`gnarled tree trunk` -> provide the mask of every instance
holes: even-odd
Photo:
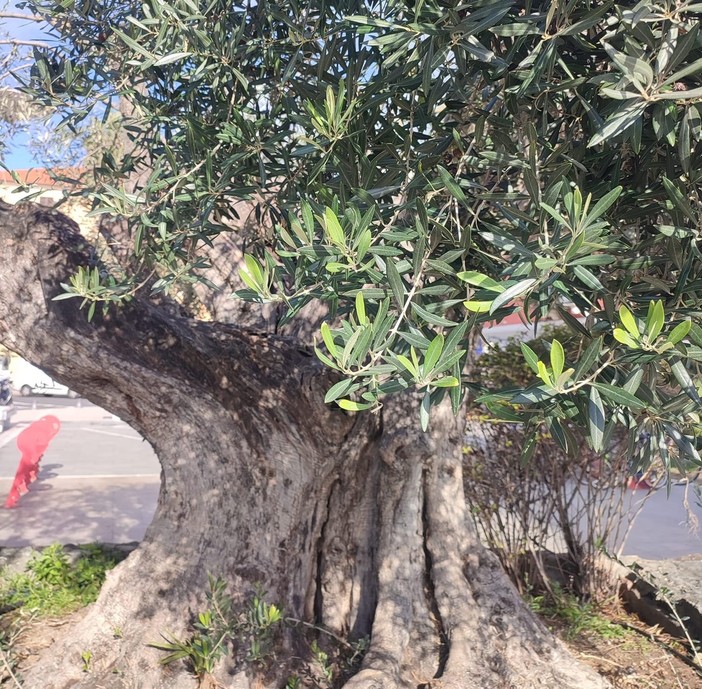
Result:
[[[481,547],[466,514],[461,471],[462,422],[442,406],[434,410],[430,434],[419,433],[410,400],[389,400],[380,414],[351,416],[322,402],[331,379],[308,350],[292,341],[223,325],[188,321],[138,299],[88,324],[76,300],[52,301],[75,266],[89,260],[74,225],[61,215],[30,204],[17,207],[0,206],[0,322],[3,342],[88,398],[126,420],[152,444],[162,464],[161,492],[155,517],[140,547],[110,574],[96,604],[26,675],[26,686],[43,688],[100,687],[187,688],[197,684],[182,664],[162,668],[160,652],[147,646],[164,632],[185,635],[193,615],[202,608],[208,573],[226,579],[235,598],[244,602],[258,583],[289,615],[354,640],[368,635],[371,643],[359,670],[344,685],[350,689],[429,687],[486,689],[540,687],[593,689],[607,686],[603,680],[573,660],[524,606],[491,554]],[[223,663],[218,679],[226,687],[280,687],[305,649],[292,629],[281,637],[275,660],[266,673],[236,656]],[[81,652],[92,653],[92,672],[82,672]]]

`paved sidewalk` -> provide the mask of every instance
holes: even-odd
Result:
[[[621,593],[629,608],[633,611],[646,623],[681,639],[693,639],[698,642],[702,642],[702,555],[691,555],[682,558],[663,560],[644,560],[632,557],[623,558],[625,565],[636,568],[637,574],[623,568],[619,568],[619,575],[625,584]]]
[[[623,562],[628,566],[638,565],[643,571],[643,577],[651,584],[659,587],[663,586],[670,590],[670,597],[675,600],[686,599],[699,610],[702,610],[702,555],[697,554],[674,559],[662,560],[647,560],[630,556],[622,558]]]
[[[158,477],[135,478],[125,477],[103,478],[84,478],[60,477],[53,474],[48,464],[15,508],[5,510],[0,504],[0,547],[42,546],[57,542],[79,544],[95,542],[110,543],[125,543],[141,540],[153,517],[160,485]],[[13,481],[0,478],[0,496],[6,496]]]

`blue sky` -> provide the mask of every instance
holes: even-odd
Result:
[[[14,136],[9,146],[9,149],[3,159],[5,164],[8,168],[18,170],[36,167],[40,165],[34,158],[27,145],[28,141],[28,134],[23,133]]]
[[[0,19],[0,33],[3,38],[26,40],[47,40],[48,36],[42,29],[42,25],[36,22],[13,19]],[[25,133],[20,133],[13,138],[9,145],[9,150],[4,158],[5,165],[13,169],[22,169],[38,166],[28,146],[29,135]],[[7,11],[27,12],[27,10],[18,9],[13,3],[8,3]],[[0,46],[0,54],[8,48]]]

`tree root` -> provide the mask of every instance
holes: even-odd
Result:
[[[553,689],[605,689],[610,684],[588,667],[575,660],[529,610],[500,567],[496,557],[481,546],[467,512],[463,491],[461,458],[456,451],[457,444],[446,431],[434,445],[434,454],[420,474],[408,467],[400,480],[388,470],[383,528],[378,556],[379,592],[370,648],[360,671],[344,685],[344,689]],[[397,471],[404,463],[385,458],[386,465]],[[393,483],[405,487],[390,499]]]

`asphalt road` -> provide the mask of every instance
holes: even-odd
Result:
[[[160,483],[160,465],[151,447],[128,425],[84,400],[32,397],[16,399],[17,411],[11,429],[0,434],[0,545],[42,545],[57,541],[67,543],[85,543],[95,541],[118,543],[141,539],[153,516]],[[683,503],[685,488],[673,485],[668,499],[665,488],[648,495],[645,491],[626,491],[625,497],[631,504],[632,514],[643,499],[644,504],[631,529],[622,554],[649,559],[664,559],[702,553],[702,531],[694,529],[694,518],[702,522],[702,509],[699,497],[690,488],[687,509]],[[19,458],[16,437],[31,419],[49,413],[56,414],[62,421],[62,427],[44,455],[38,480],[15,509],[5,510],[1,506],[10,488]]]
[[[160,484],[160,466],[151,447],[128,425],[86,401],[33,397],[17,399],[11,428],[0,434],[0,546],[46,545],[54,542],[69,543],[126,543],[142,539],[155,510]],[[20,455],[16,445],[17,436],[33,420],[48,414],[56,415],[61,421],[62,426],[42,457],[38,479],[13,509],[3,509],[2,505],[11,487]]]
[[[72,398],[61,396],[44,396],[38,395],[24,396],[14,393],[13,398],[13,405],[17,410],[25,409],[48,408],[70,408],[75,407],[79,408],[83,407],[85,408],[96,407],[90,402],[81,398]]]
[[[52,441],[44,456],[42,466],[45,471],[51,466],[52,478],[67,478],[156,477],[160,476],[160,465],[150,445],[125,423],[117,419],[106,419],[102,421],[63,421],[60,431]],[[17,466],[19,455],[15,442],[17,435],[25,426],[14,426],[0,436],[0,479],[12,478]],[[47,475],[43,474],[39,478],[46,479]]]
[[[698,490],[691,486],[687,491],[683,486],[671,486],[669,496],[665,488],[650,492],[640,490],[627,492],[627,498],[631,501],[632,513],[638,512],[637,507],[643,502],[642,509],[635,518],[622,554],[653,560],[678,558],[683,556],[702,553],[702,507]]]

